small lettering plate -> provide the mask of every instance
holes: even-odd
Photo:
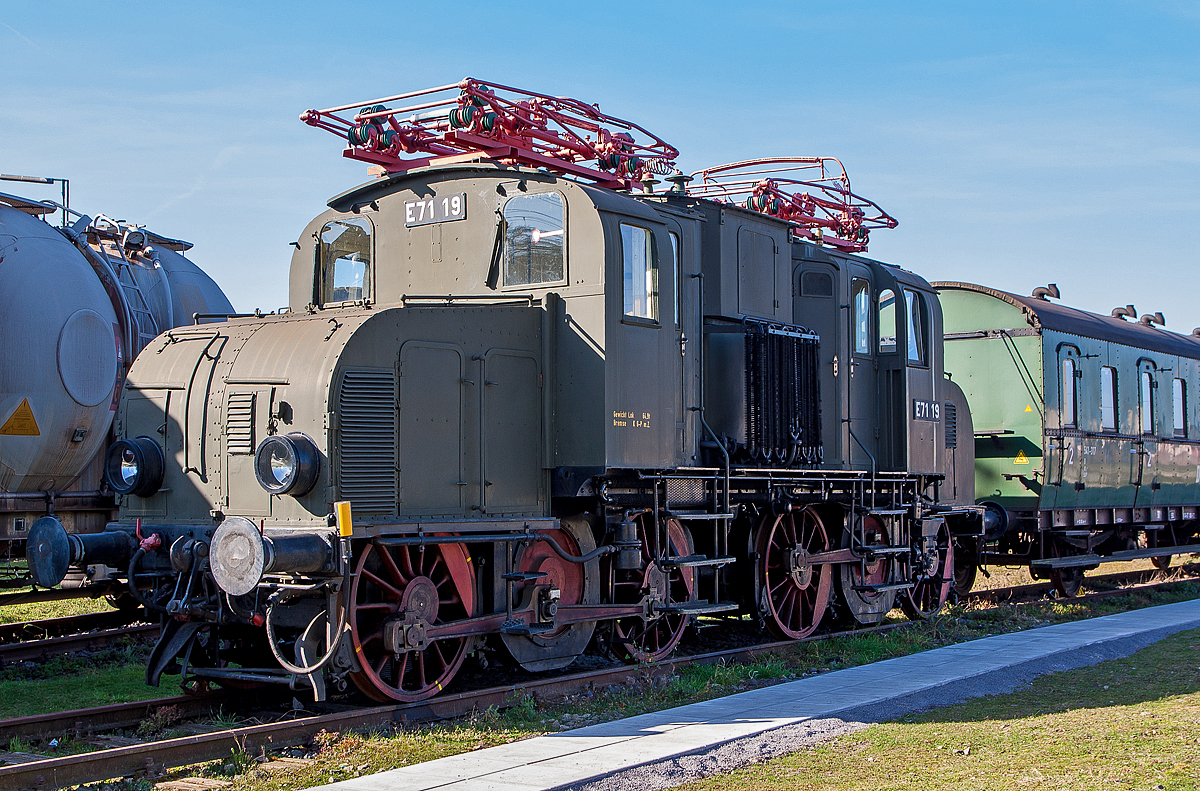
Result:
[[[454,194],[407,201],[404,204],[405,227],[411,227],[466,219],[466,192]]]
[[[929,401],[913,399],[913,419],[918,420],[931,421],[935,422],[940,420],[941,414],[941,403],[937,401]]]

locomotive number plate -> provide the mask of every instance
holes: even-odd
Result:
[[[425,199],[411,200],[404,203],[405,226],[410,227],[466,219],[466,192],[456,194],[432,197]]]
[[[932,421],[936,422],[940,419],[941,405],[939,401],[929,401],[913,399],[913,419],[917,420]]]

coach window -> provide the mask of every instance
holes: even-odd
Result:
[[[896,351],[896,302],[895,293],[890,289],[886,289],[879,294],[878,337],[878,349],[880,353],[892,353]]]
[[[366,217],[333,220],[325,224],[320,232],[321,304],[340,302],[371,300],[370,286],[371,272],[371,245],[372,225]]]
[[[871,348],[871,304],[870,285],[867,280],[855,278],[852,282],[852,299],[854,315],[854,338],[855,346],[854,350],[856,354],[871,354]]]
[[[1141,433],[1148,436],[1154,433],[1154,413],[1153,380],[1151,372],[1143,370],[1140,374],[1140,395]]]
[[[1176,377],[1173,381],[1173,422],[1174,436],[1182,438],[1187,436],[1186,416],[1187,412],[1186,405],[1186,384],[1184,380]]]
[[[623,263],[623,280],[624,314],[629,317],[657,322],[659,317],[658,306],[658,256],[654,234],[647,229],[622,223],[620,227]]]
[[[564,280],[565,212],[562,196],[555,192],[535,194],[514,196],[504,204],[505,242],[503,282],[506,287],[558,282]]]
[[[1061,426],[1066,427],[1073,427],[1077,425],[1076,408],[1077,403],[1076,364],[1074,359],[1066,358],[1062,361],[1061,384],[1062,403]]]
[[[1116,410],[1117,398],[1116,368],[1105,366],[1100,371],[1101,400],[1100,405],[1102,431],[1117,431],[1117,414]]]
[[[921,366],[927,365],[928,353],[928,315],[923,295],[911,290],[905,289],[904,293],[908,315],[907,332],[907,354],[909,363]]]

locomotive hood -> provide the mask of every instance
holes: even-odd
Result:
[[[147,436],[162,448],[165,464],[158,490],[123,497],[121,519],[211,526],[229,514],[280,527],[323,526],[335,500],[348,499],[362,518],[391,519],[404,514],[480,515],[489,510],[536,514],[541,510],[540,453],[540,307],[487,306],[328,311],[310,315],[286,315],[175,330],[160,337],[135,361],[119,413],[118,436],[131,440]],[[496,447],[532,449],[534,468],[506,472],[498,455],[485,484],[479,460],[481,433],[497,437]],[[525,439],[508,439],[516,424]],[[294,474],[301,478],[299,485],[284,476]]]

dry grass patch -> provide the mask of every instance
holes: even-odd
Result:
[[[842,791],[929,788],[971,791],[1050,788],[1077,791],[1120,789],[1200,789],[1200,629],[1174,636],[1124,659],[1043,677],[1014,694],[979,699],[896,722],[880,724],[820,748],[808,750],[735,773],[684,786],[687,791],[738,791],[742,789],[792,789]]]

